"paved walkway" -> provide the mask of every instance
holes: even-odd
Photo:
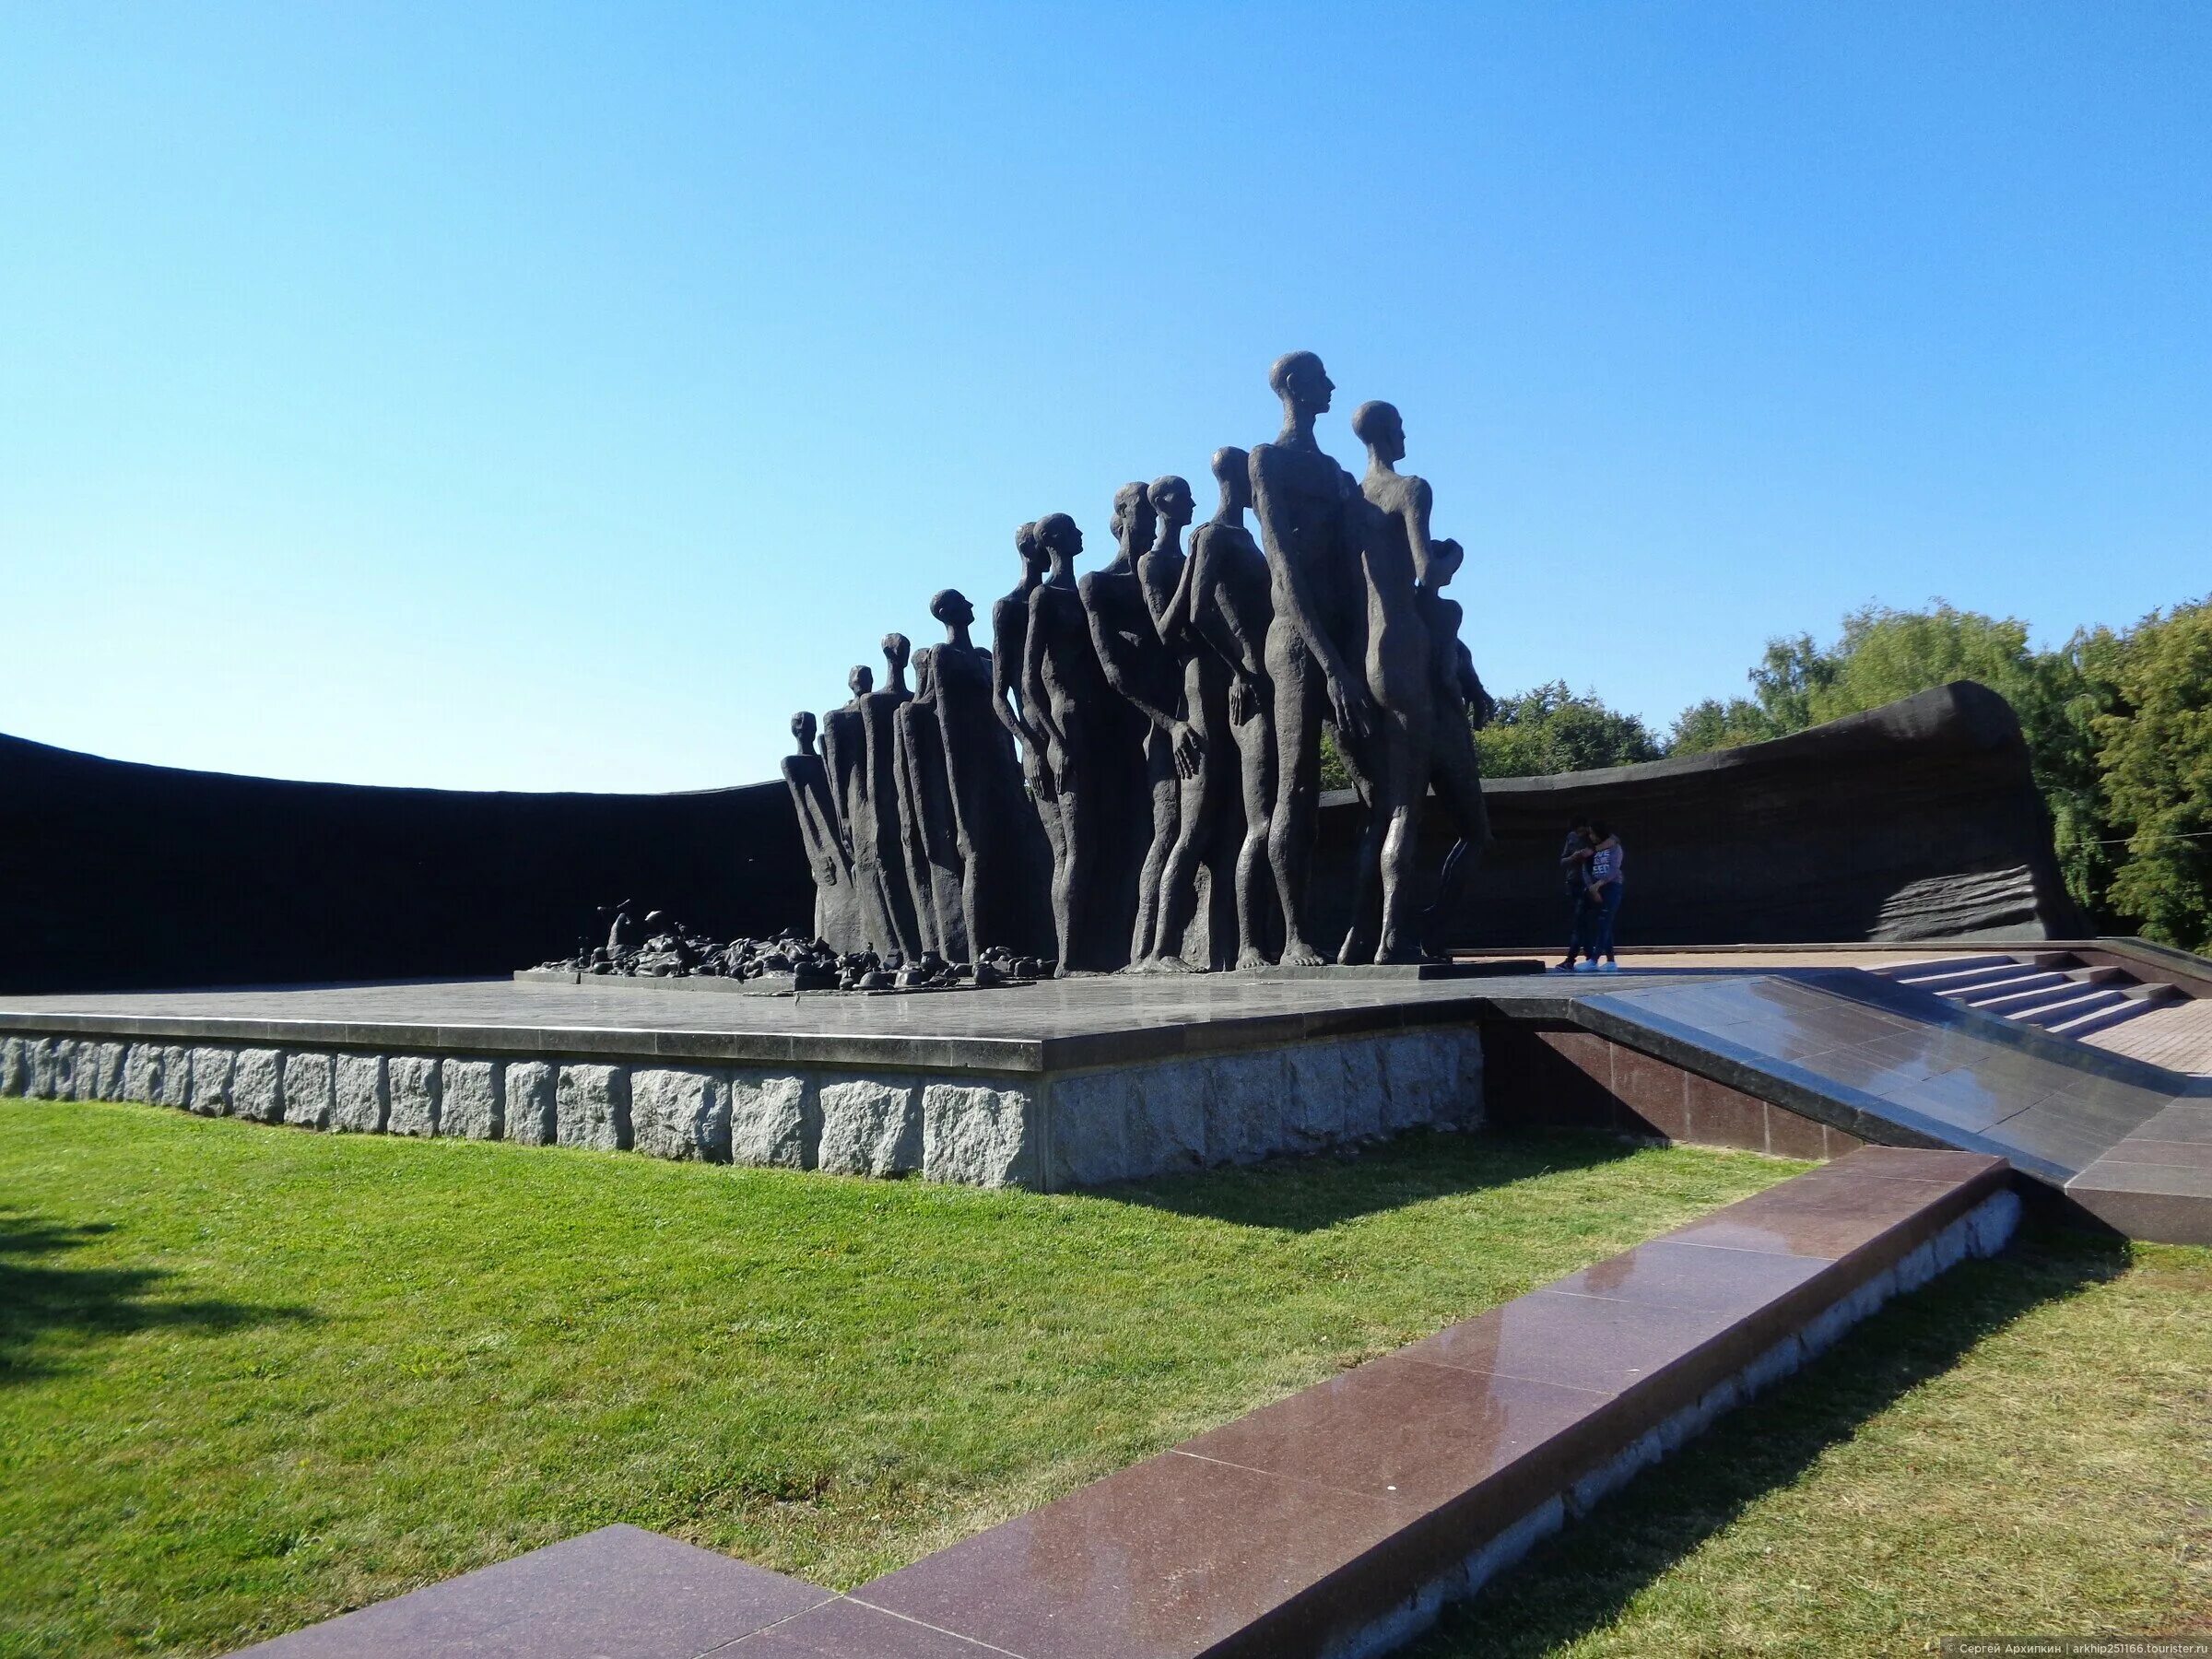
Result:
[[[2212,1075],[2212,998],[2156,1008],[2112,1028],[2085,1036],[2079,1040],[2111,1053],[2130,1056],[2172,1071],[2200,1076]]]

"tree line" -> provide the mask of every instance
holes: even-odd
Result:
[[[1972,679],[2006,697],[2022,725],[2036,781],[2051,813],[2057,855],[2069,891],[2100,930],[2133,933],[2193,950],[2212,945],[2212,597],[2152,613],[2126,629],[2081,629],[2055,650],[2031,650],[2026,623],[1935,603],[1918,611],[1871,606],[1845,617],[1839,639],[1823,647],[1809,634],[1771,640],[1748,675],[1749,695],[1703,700],[1683,711],[1665,735],[1559,680],[1500,700],[1477,737],[1487,776],[1548,775],[1700,753],[1783,735],[1959,679]]]

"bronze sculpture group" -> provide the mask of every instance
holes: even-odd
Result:
[[[1335,388],[1312,352],[1290,352],[1272,367],[1285,423],[1273,442],[1214,453],[1219,508],[1194,531],[1193,491],[1179,476],[1124,485],[1114,496],[1112,561],[1077,577],[1082,535],[1068,514],[1052,512],[1016,532],[1021,582],[992,607],[993,651],[971,642],[972,606],[950,589],[930,602],[946,640],[912,654],[905,635],[885,636],[886,686],[865,665],[851,671],[852,701],[822,717],[794,716],[797,750],[783,765],[817,885],[816,934],[834,948],[963,963],[992,947],[1056,960],[1060,971],[1191,972],[1217,969],[1417,962],[1424,958],[1417,859],[1421,813],[1432,795],[1455,834],[1429,915],[1445,911],[1489,834],[1473,736],[1488,703],[1458,631],[1461,607],[1442,595],[1465,556],[1456,542],[1430,538],[1430,487],[1398,469],[1406,441],[1396,409],[1371,401],[1353,415],[1369,469],[1356,480],[1316,444],[1313,423]],[[1330,729],[1367,813],[1352,870],[1348,928],[1328,950],[1318,938],[1312,882],[1324,727]]]

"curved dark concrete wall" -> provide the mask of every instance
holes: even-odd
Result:
[[[629,897],[720,936],[771,934],[787,923],[810,924],[812,887],[784,782],[670,795],[474,793],[276,781],[124,763],[0,735],[0,989],[22,991],[498,974],[571,951],[595,907]]]
[[[129,764],[0,736],[0,989],[21,991],[498,974],[571,950],[596,905],[629,897],[722,937],[811,924],[812,888],[784,783],[668,795],[466,793],[284,782]],[[1617,822],[1630,852],[1624,943],[1763,943],[1881,938],[2080,936],[2085,926],[2065,900],[2016,719],[2002,698],[1964,682],[1786,738],[1723,753],[1563,777],[1495,781],[1488,790],[1498,842],[1447,933],[1455,944],[1524,947],[1556,941],[1563,929],[1555,857],[1568,814],[1585,807]],[[1323,890],[1340,895],[1359,814],[1347,796],[1324,810]],[[1440,863],[1445,843],[1431,836],[1428,866]]]
[[[1476,947],[1563,946],[1566,923],[1556,861],[1571,814],[1586,810],[1615,824],[1626,846],[1628,888],[1619,926],[1622,944],[1780,943],[1926,938],[2026,939],[2083,935],[2089,930],[2064,891],[2048,820],[2014,712],[2002,697],[1973,682],[1958,682],[1790,736],[1712,754],[1556,777],[1498,780],[1486,786],[1497,843],[1445,931],[1452,943]],[[1333,868],[1347,864],[1359,813],[1348,797],[1332,798],[1324,812],[1324,852]],[[1440,864],[1446,842],[1426,839],[1427,867]]]

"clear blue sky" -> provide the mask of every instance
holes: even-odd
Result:
[[[1272,434],[1267,363],[1293,346],[1320,350],[1341,389],[1323,441],[1355,463],[1346,418],[1367,396],[1399,403],[1442,531],[1467,544],[1468,641],[1494,689],[1560,677],[1663,724],[1688,701],[1736,689],[1769,634],[1833,629],[1849,606],[1931,597],[2026,618],[2042,641],[2212,589],[2212,5],[2086,3],[1098,7],[44,5],[11,0],[0,25],[0,731],[126,758],[279,775],[477,787],[682,789],[771,777],[793,709],[830,707],[886,628],[933,639],[927,595],[956,584],[986,608],[1014,581],[1013,526],[1065,509],[1100,550],[1114,488],[1174,470],[1203,485],[1210,449]]]

